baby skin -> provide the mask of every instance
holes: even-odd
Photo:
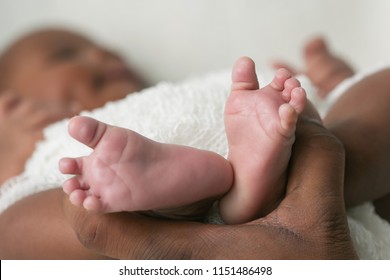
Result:
[[[306,94],[297,81],[285,69],[278,70],[271,84],[259,89],[253,61],[245,57],[238,60],[233,68],[232,79],[232,91],[225,108],[225,123],[229,149],[228,160],[215,153],[184,146],[160,143],[144,137],[133,131],[108,125],[88,117],[74,117],[69,124],[69,134],[77,140],[93,149],[89,156],[78,158],[65,158],[60,161],[59,168],[62,173],[76,175],[63,183],[63,188],[72,203],[92,211],[105,212],[158,210],[175,209],[211,198],[220,199],[220,212],[226,223],[242,223],[264,214],[273,209],[284,192],[286,172],[295,135],[295,128],[298,116],[304,109],[306,102]]]

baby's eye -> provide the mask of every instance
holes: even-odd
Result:
[[[58,50],[54,53],[53,58],[57,60],[67,60],[72,58],[77,54],[77,50],[74,48],[69,47],[65,47]]]

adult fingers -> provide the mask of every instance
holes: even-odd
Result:
[[[93,251],[113,258],[124,259],[190,259],[215,258],[214,253],[216,252],[212,242],[206,242],[207,234],[204,232],[215,226],[192,222],[178,221],[163,219],[158,219],[134,213],[97,214],[85,211],[83,208],[72,205],[66,197],[63,204],[65,214],[76,233],[80,241],[84,246]]]
[[[356,257],[349,234],[343,197],[345,152],[341,142],[317,122],[301,119],[297,126],[296,139],[293,150],[290,167],[286,196],[277,209],[267,217],[267,221],[282,230],[288,231],[297,237],[317,245],[319,249],[323,249],[323,257],[341,256],[339,258]],[[331,249],[328,244],[333,244]]]

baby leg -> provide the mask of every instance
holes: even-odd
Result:
[[[253,61],[248,58],[241,58],[234,66],[232,76],[233,81],[231,94],[227,101],[225,109],[225,124],[229,150],[228,158],[233,167],[235,178],[233,188],[220,200],[220,211],[224,220],[229,223],[238,223],[245,222],[268,213],[274,208],[284,192],[287,168],[291,153],[291,149],[295,139],[295,129],[298,116],[304,109],[306,104],[306,96],[297,79],[293,78],[287,70],[281,69],[277,71],[273,80],[270,84],[260,89],[256,75]]]
[[[183,146],[158,143],[142,136],[133,131],[108,125],[86,117],[74,117],[69,124],[69,132],[72,137],[94,150],[89,156],[78,158],[65,158],[60,161],[60,172],[77,175],[65,182],[63,186],[64,191],[69,194],[71,202],[87,209],[102,212],[137,211],[156,209],[178,208],[211,197],[215,197],[226,192],[232,186],[232,170],[230,164],[222,157],[214,153]]]

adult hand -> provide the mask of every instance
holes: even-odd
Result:
[[[121,213],[100,215],[87,212],[70,204],[66,197],[64,201],[64,210],[81,243],[91,250],[113,258],[128,259],[356,259],[357,255],[354,249],[350,238],[343,198],[344,166],[344,149],[341,143],[324,128],[317,123],[303,118],[298,124],[296,138],[291,159],[288,183],[285,197],[276,210],[264,217],[242,225],[214,225],[183,221],[159,220],[132,213]]]
[[[28,99],[22,98],[11,91],[0,93],[0,155],[0,184],[9,178],[20,173],[23,170],[25,162],[32,153],[35,147],[35,143],[43,137],[43,129],[48,125],[63,118],[74,115],[73,109],[56,104],[46,104],[38,103]]]

